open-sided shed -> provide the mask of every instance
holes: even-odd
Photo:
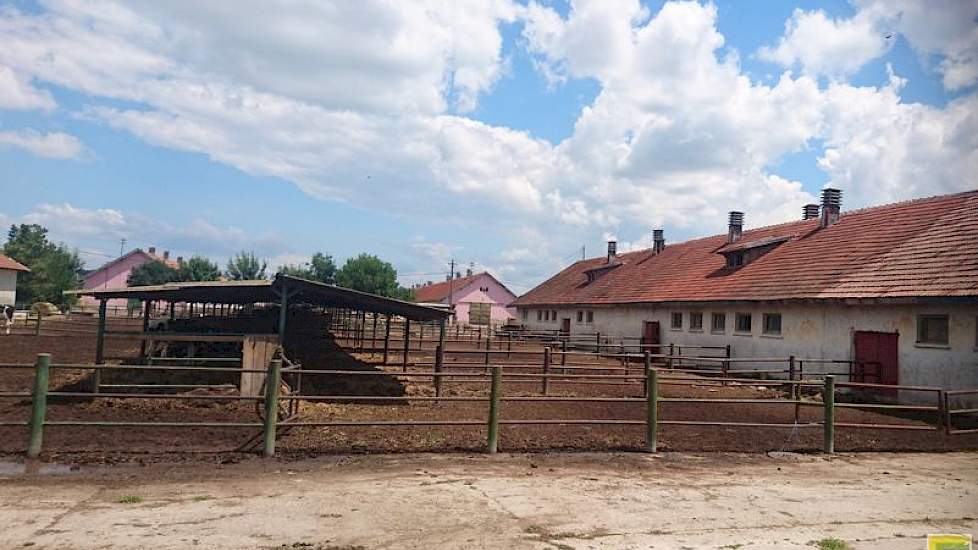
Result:
[[[96,352],[96,363],[103,363],[103,357],[107,299],[121,298],[141,301],[144,306],[143,328],[145,333],[149,325],[150,303],[159,302],[170,304],[171,312],[174,304],[217,304],[222,305],[277,304],[279,308],[278,333],[279,340],[284,342],[289,306],[303,305],[345,309],[376,314],[402,317],[410,321],[438,321],[441,328],[440,333],[443,340],[445,322],[451,312],[399,300],[282,274],[278,274],[273,280],[179,282],[150,286],[143,286],[109,289],[88,289],[68,292],[78,295],[94,297],[100,302]]]

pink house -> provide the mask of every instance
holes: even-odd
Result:
[[[457,277],[452,280],[413,288],[417,303],[445,304],[453,306],[455,322],[470,325],[484,325],[504,323],[509,319],[515,317],[515,309],[506,306],[517,298],[508,288],[487,272],[475,274],[470,274],[465,277]]]
[[[164,251],[162,256],[156,254],[156,247],[149,247],[148,251],[137,248],[122,256],[109,262],[85,275],[82,288],[86,290],[93,289],[123,288],[127,286],[128,277],[133,269],[150,261],[157,260],[165,263],[171,267],[178,268],[182,259],[171,260],[168,251]],[[127,305],[126,299],[111,299],[107,304],[109,308],[125,309]],[[91,297],[82,297],[80,301],[81,305],[87,307],[98,307],[98,301]]]

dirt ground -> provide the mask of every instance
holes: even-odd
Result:
[[[108,428],[48,426],[44,435],[45,460],[74,463],[157,462],[224,462],[241,460],[240,450],[259,433],[259,428]],[[477,426],[372,427],[301,427],[281,430],[278,448],[283,457],[297,459],[324,453],[373,452],[481,452],[485,445],[485,427]],[[258,422],[253,403],[157,399],[73,401],[50,398],[47,420],[184,421]],[[751,452],[784,451],[811,452],[821,449],[821,427],[779,428],[714,427],[662,425],[658,442],[661,450],[696,452],[714,451]],[[544,451],[551,450],[598,451],[640,450],[644,444],[644,426],[502,425],[500,447],[504,451]],[[399,400],[381,403],[302,402],[299,421],[434,420],[471,420],[483,423],[487,415],[487,402],[433,402]],[[841,451],[941,451],[978,449],[978,434],[948,437],[937,431],[906,431],[839,427],[835,447]],[[503,402],[501,410],[502,421],[522,419],[593,419],[644,420],[644,402],[601,402],[577,403]],[[793,422],[793,406],[756,404],[661,403],[660,419],[782,423]],[[92,362],[95,336],[30,336],[0,337],[0,363],[31,361],[37,352],[52,352],[56,363]],[[304,379],[303,394],[313,393],[319,383],[320,394],[385,395],[403,397],[432,395],[430,380],[407,382],[395,377],[334,376],[318,383],[310,376]],[[759,385],[721,386],[706,381],[692,385],[669,385],[665,379],[660,391],[665,397],[726,398],[773,398],[781,389]],[[292,347],[289,354],[315,368],[377,369],[340,349],[308,340],[306,349]],[[551,384],[551,395],[641,397],[641,386],[571,385]],[[879,423],[927,426],[923,421],[849,409],[838,409],[836,422]],[[26,449],[26,427],[0,427],[0,455],[16,455]],[[28,391],[32,382],[32,371],[4,369],[0,371],[0,391]],[[0,397],[0,421],[27,420],[30,410],[28,399]],[[486,384],[447,383],[444,395],[460,397],[486,395]],[[71,388],[80,384],[84,372],[54,370],[51,388]],[[524,384],[504,382],[505,396],[538,395],[539,381]],[[130,342],[109,344],[108,356],[131,355],[138,349]],[[804,407],[800,422],[820,421],[820,407]],[[510,361],[519,362],[522,358],[515,353]]]
[[[819,540],[840,539],[856,550],[916,550],[924,548],[927,533],[974,533],[978,527],[978,458],[974,453],[838,455],[831,457],[792,454],[584,453],[513,455],[339,455],[289,463],[254,458],[228,466],[127,466],[70,468],[49,464],[25,471],[24,464],[0,464],[0,548],[159,548],[260,549],[493,548],[564,549],[622,548],[791,550],[817,548]]]

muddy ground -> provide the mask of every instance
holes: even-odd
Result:
[[[854,550],[917,550],[925,547],[928,533],[974,533],[978,525],[978,460],[974,453],[821,455],[770,454],[608,453],[547,454],[513,455],[339,455],[288,463],[254,458],[230,466],[170,465],[67,468],[50,464],[24,474],[24,465],[0,464],[0,548],[127,549],[131,548],[294,549],[464,548],[577,549],[614,548],[788,550],[820,548],[819,542],[844,541]]]
[[[44,447],[46,460],[86,463],[111,462],[238,461],[260,430],[256,428],[71,427],[50,425],[45,431]],[[301,427],[283,430],[277,447],[282,456],[296,459],[322,453],[447,451],[480,453],[485,447],[485,428],[481,426],[369,427]],[[159,400],[118,400],[70,401],[51,398],[47,420],[182,421],[259,422],[254,403]],[[715,427],[662,425],[658,444],[661,450],[694,452],[715,451],[752,452],[783,451],[814,452],[822,447],[821,427],[775,428]],[[644,426],[502,425],[500,448],[507,451],[593,450],[640,450],[644,444]],[[471,420],[483,423],[487,415],[487,402],[429,402],[400,400],[381,403],[301,403],[299,421],[378,420]],[[941,451],[978,449],[978,435],[946,436],[939,432],[838,428],[835,447],[841,451]],[[644,402],[601,402],[577,403],[503,402],[501,416],[503,422],[521,419],[597,419],[644,420]],[[705,420],[725,422],[793,423],[793,406],[762,404],[661,403],[661,420]],[[430,380],[406,381],[395,376],[396,367],[386,367],[389,377],[324,376],[304,378],[303,394],[319,393],[409,397],[432,395]],[[92,362],[94,335],[30,336],[0,337],[0,363],[30,362],[37,352],[52,352],[55,363]],[[304,341],[304,345],[290,347],[290,355],[308,367],[381,370],[370,363],[380,356],[353,356],[327,342]],[[722,387],[705,380],[692,385],[670,385],[667,377],[660,388],[664,397],[727,398],[773,398],[782,395],[782,388],[754,384]],[[572,385],[552,383],[550,395],[582,396],[641,397],[641,385]],[[924,419],[902,418],[851,409],[838,409],[837,422],[897,424],[926,427]],[[0,454],[22,453],[26,447],[26,427],[0,427]],[[28,391],[32,382],[32,371],[5,369],[0,370],[0,391]],[[30,410],[28,399],[0,397],[0,421],[27,420]],[[51,388],[74,389],[84,386],[84,371],[54,370]],[[486,396],[486,384],[448,382],[444,395],[461,397]],[[504,382],[505,396],[539,395],[539,380],[527,383]],[[134,355],[137,345],[110,341],[108,356]],[[821,407],[802,407],[800,423],[820,421]],[[510,362],[526,361],[515,353]]]

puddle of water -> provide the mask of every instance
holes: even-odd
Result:
[[[35,461],[29,461],[21,463],[0,461],[0,476],[39,475],[62,475],[77,474],[85,472],[82,468],[76,465],[52,463],[42,463]]]

